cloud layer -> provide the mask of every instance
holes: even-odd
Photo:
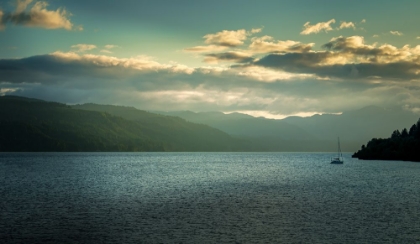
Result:
[[[194,68],[174,62],[162,63],[151,57],[145,56],[136,56],[127,58],[115,57],[110,54],[118,46],[114,45],[77,44],[72,46],[71,52],[54,52],[49,54],[13,59],[0,59],[0,95],[10,94],[21,95],[68,103],[79,103],[92,102],[135,106],[142,109],[151,110],[236,111],[288,115],[306,113],[335,113],[351,109],[357,109],[371,104],[400,106],[416,110],[420,109],[420,46],[406,46],[398,47],[388,44],[369,43],[361,36],[337,36],[317,45],[289,39],[277,40],[273,37],[261,33],[261,29],[241,30],[226,30],[204,36],[203,45],[183,49],[202,57],[204,62],[203,66]],[[341,22],[340,27],[334,27],[334,32],[341,28],[353,28],[352,22]],[[29,1],[21,2],[16,11],[26,8]],[[104,55],[90,54],[97,50]],[[321,25],[317,30],[325,31]],[[309,28],[316,26],[308,24]]]
[[[119,58],[105,55],[81,54],[73,52],[61,52],[19,59],[0,59],[0,86],[2,94],[14,94],[70,103],[79,103],[90,102],[129,105],[148,110],[241,111],[265,111],[269,113],[287,115],[305,112],[340,112],[346,109],[355,109],[370,104],[393,105],[397,104],[414,108],[420,107],[420,82],[385,80],[373,78],[360,79],[360,75],[363,71],[360,66],[356,66],[357,72],[348,63],[341,66],[321,64],[330,58],[332,51],[311,52],[270,54],[257,61],[250,61],[247,65],[242,64],[228,68],[208,67],[192,68],[176,63],[162,64],[148,57]],[[354,40],[350,41],[345,38],[331,40],[330,50],[362,49],[366,53],[369,48],[375,51],[381,47],[369,47]],[[349,80],[340,79],[352,73],[356,77]],[[326,80],[320,76],[327,74],[332,77]],[[238,62],[236,58],[227,57],[232,62]]]

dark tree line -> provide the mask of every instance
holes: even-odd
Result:
[[[366,146],[364,144],[360,150],[353,154],[353,157],[361,159],[395,160],[414,161],[420,161],[420,118],[417,123],[412,125],[408,131],[405,127],[401,132],[398,130],[393,131],[390,138],[384,139],[379,139],[375,138],[369,141]]]

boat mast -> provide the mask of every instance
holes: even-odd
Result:
[[[341,157],[342,157],[342,153],[341,150],[339,136],[338,139],[338,156]]]

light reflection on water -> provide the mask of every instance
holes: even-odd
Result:
[[[168,243],[236,242],[243,243],[267,242],[353,243],[357,242],[382,243],[386,242],[407,243],[420,242],[420,176],[420,164],[408,162],[374,161],[361,161],[353,159],[347,153],[343,165],[328,164],[332,154],[324,153],[55,153],[21,154],[1,153],[0,158],[0,190],[1,202],[0,225],[0,238],[9,243],[17,242],[30,243],[90,243],[94,242],[109,243]]]

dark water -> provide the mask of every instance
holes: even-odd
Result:
[[[0,157],[0,242],[9,243],[296,243],[420,243],[420,164],[411,162],[359,161],[346,156],[344,165],[329,165],[331,154],[289,153],[75,153],[9,154],[2,153]]]

